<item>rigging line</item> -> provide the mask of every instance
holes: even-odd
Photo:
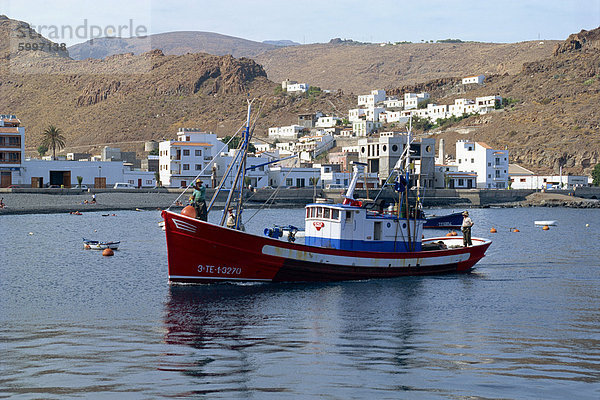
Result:
[[[272,204],[269,205],[269,202],[273,202],[277,194],[278,194],[282,187],[278,186],[275,190],[263,204],[256,211],[247,221],[248,223],[253,218],[268,205],[271,206]],[[294,166],[292,166],[282,180],[286,180],[289,175],[297,165],[299,159],[297,159],[294,164]]]
[[[229,144],[233,139],[240,131],[243,127],[245,125],[242,125],[235,134],[231,137],[229,141],[223,145],[219,151],[210,161],[196,176],[187,186],[175,200],[171,203],[167,209],[167,211],[170,211],[170,208],[179,201],[179,200],[189,189],[197,180],[213,161],[218,157],[225,147],[228,147]]]

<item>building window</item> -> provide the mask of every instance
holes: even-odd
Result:
[[[293,184],[293,179],[291,178],[287,178],[286,181],[286,186],[292,186]]]
[[[500,172],[501,171],[497,170],[495,172],[495,177],[498,178],[500,177]]]
[[[202,169],[202,165],[200,164],[195,164],[195,170],[197,171]]]
[[[196,149],[195,152],[195,156],[202,156],[202,150]]]
[[[488,166],[491,166],[491,162],[488,162]]]
[[[146,184],[150,185],[154,182],[152,180],[146,180]]]
[[[526,182],[526,179],[524,178],[520,178],[520,182]]]
[[[474,158],[471,158],[471,163],[474,163]]]
[[[491,174],[488,174],[488,178],[491,178],[492,177]]]
[[[134,180],[128,180],[129,185],[130,184],[134,184]]]
[[[461,159],[458,159],[458,162],[461,163]]]
[[[183,164],[183,170],[189,170],[189,164]]]
[[[190,154],[190,150],[188,149],[184,149],[183,151],[183,155],[185,156],[189,156]]]
[[[460,178],[459,180],[458,178],[458,186],[464,186],[464,179]]]

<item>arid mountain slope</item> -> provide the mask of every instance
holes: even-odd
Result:
[[[101,59],[109,56],[131,52],[137,55],[156,49],[161,49],[165,55],[183,55],[189,53],[207,53],[215,55],[231,55],[237,58],[242,57],[253,57],[263,52],[278,48],[278,46],[210,32],[183,31],[149,35],[142,38],[99,38],[71,46],[68,49],[71,58],[78,60],[89,58]]]
[[[585,31],[572,35],[564,42],[557,45],[552,55],[544,60],[526,63],[518,74],[492,77],[482,86],[464,93],[457,93],[462,86],[455,80],[439,80],[428,84],[398,88],[395,92],[400,93],[405,91],[425,88],[431,92],[437,104],[450,104],[458,97],[472,98],[494,94],[513,99],[516,103],[494,113],[482,116],[470,117],[447,129],[434,131],[437,138],[447,138],[446,143],[453,144],[456,139],[471,139],[485,142],[495,147],[510,149],[510,162],[515,162],[534,170],[558,174],[561,165],[564,172],[588,173],[595,164],[600,162],[600,65],[600,27],[591,31]],[[452,145],[447,151],[454,153]]]
[[[279,48],[259,55],[253,58],[264,67],[270,80],[277,82],[288,79],[304,82],[326,89],[339,89],[356,94],[365,94],[374,89],[386,89],[446,77],[460,77],[483,74],[487,75],[508,73],[513,74],[518,73],[524,63],[536,61],[550,56],[557,42],[553,41],[537,41],[506,44],[482,43],[441,43],[388,45],[384,46],[369,44],[320,44]]]
[[[322,95],[311,98],[275,95],[275,90],[279,85],[267,80],[265,70],[251,59],[211,55],[204,53],[166,56],[159,49],[140,55],[125,54],[108,57],[104,60],[90,59],[78,61],[65,58],[63,54],[47,54],[39,52],[15,53],[8,44],[16,21],[0,21],[0,44],[4,50],[0,59],[0,109],[2,113],[16,113],[26,128],[26,145],[31,151],[38,146],[42,130],[52,123],[61,128],[66,136],[67,151],[82,151],[94,146],[113,143],[127,150],[129,142],[173,137],[179,127],[197,127],[215,132],[220,136],[233,134],[245,119],[247,97],[257,97],[256,108],[262,116],[258,121],[256,132],[261,135],[273,123],[290,124],[297,121],[297,114],[315,109],[333,113],[336,108],[346,112],[354,100],[347,96]],[[141,144],[133,145],[129,148],[139,149]]]

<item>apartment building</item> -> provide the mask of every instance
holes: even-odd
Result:
[[[509,177],[508,172],[509,167],[508,162],[509,157],[508,150],[500,150],[494,149],[485,143],[466,140],[458,140],[456,143],[456,159],[455,164],[460,172],[473,172],[477,174],[477,188],[485,188],[504,189],[508,188]]]
[[[9,114],[0,114],[0,187],[7,187],[19,181],[18,177],[22,175],[22,163],[24,159],[24,127],[20,126],[21,122],[15,115]]]

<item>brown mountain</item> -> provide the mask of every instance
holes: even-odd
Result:
[[[172,137],[179,127],[200,127],[223,136],[235,132],[244,119],[246,94],[256,98],[259,117],[256,133],[264,136],[267,127],[296,122],[298,113],[319,111],[343,115],[356,104],[356,97],[342,94],[305,97],[288,96],[278,93],[278,84],[268,80],[266,68],[249,59],[205,54],[164,55],[160,50],[139,55],[127,54],[80,61],[69,59],[64,51],[19,51],[14,40],[16,27],[28,28],[26,24],[0,17],[0,113],[17,113],[26,128],[26,144],[33,151],[39,143],[41,131],[51,123],[65,131],[69,151],[80,151],[110,143],[127,150],[140,148],[144,140]],[[501,148],[507,146],[511,151],[511,160],[536,169],[557,172],[560,165],[567,172],[587,171],[600,160],[600,126],[597,106],[600,102],[600,54],[597,29],[571,36],[548,51],[548,44],[523,43],[514,45],[519,50],[509,51],[510,45],[483,46],[489,54],[478,60],[488,60],[490,70],[477,69],[476,73],[497,72],[487,77],[485,86],[464,88],[458,83],[470,62],[451,59],[449,53],[467,58],[468,49],[457,53],[450,46],[463,44],[415,44],[420,53],[411,62],[419,62],[425,76],[434,76],[430,66],[438,65],[442,71],[432,80],[421,80],[409,86],[400,86],[408,81],[399,79],[394,87],[399,94],[407,90],[425,89],[431,92],[434,101],[440,104],[451,104],[455,98],[498,94],[515,102],[501,111],[478,117],[470,117],[447,129],[434,131],[435,135],[448,138],[449,149],[456,138],[480,140]],[[322,65],[315,76],[328,69],[331,81],[362,82],[383,82],[388,73],[369,73],[339,77],[342,70]],[[356,49],[365,48],[367,53],[388,48],[343,43],[336,46],[348,49],[349,56],[360,56]],[[366,89],[381,88],[381,84],[361,83]],[[32,34],[30,43],[47,41]],[[517,67],[517,60],[536,58]],[[446,64],[452,64],[458,72],[452,75]],[[431,60],[427,60],[426,48],[432,49]],[[386,72],[389,64],[384,63],[379,68]],[[297,46],[278,50],[293,50],[303,46]]]
[[[215,132],[220,136],[234,134],[246,117],[246,96],[257,97],[256,108],[262,116],[258,121],[256,133],[264,133],[271,123],[289,124],[297,120],[297,114],[315,109],[331,113],[337,108],[345,112],[354,100],[347,96],[323,95],[309,98],[275,95],[278,85],[268,80],[262,67],[250,59],[205,54],[164,55],[159,49],[139,55],[127,54],[111,56],[102,60],[90,59],[79,61],[66,58],[66,54],[56,54],[31,51],[19,54],[10,45],[15,26],[22,26],[16,21],[5,19],[0,21],[0,85],[0,112],[17,114],[26,129],[26,146],[32,152],[39,145],[42,130],[52,123],[64,131],[68,147],[63,151],[81,151],[111,143],[126,149],[140,149],[144,140],[173,137],[179,127],[198,127]]]
[[[278,46],[210,32],[183,31],[150,35],[143,38],[98,38],[68,47],[71,58],[78,60],[93,58],[101,59],[113,55],[127,53],[132,53],[139,55],[154,49],[160,49],[166,55],[180,55],[203,52],[215,55],[231,55],[237,58],[242,57],[253,57],[263,52],[278,48]]]
[[[450,104],[458,97],[472,98],[497,94],[510,99],[515,103],[495,113],[465,119],[449,128],[434,130],[437,138],[447,138],[446,143],[453,144],[456,139],[470,139],[485,142],[497,148],[509,148],[510,160],[537,171],[558,174],[560,166],[567,173],[589,173],[592,167],[600,162],[600,112],[598,106],[600,102],[600,28],[571,35],[566,41],[556,45],[552,55],[545,59],[524,64],[519,73],[512,75],[507,74],[490,77],[483,86],[463,92],[459,79],[441,79],[424,84],[407,86],[396,89],[396,93],[418,90],[428,90],[437,104]],[[448,150],[452,154],[455,149],[451,146]]]
[[[279,48],[257,55],[254,59],[264,67],[270,80],[278,82],[288,79],[304,82],[326,89],[338,89],[358,94],[365,94],[374,89],[387,89],[447,77],[460,77],[483,74],[490,75],[507,73],[512,74],[518,73],[524,63],[543,59],[551,55],[554,48],[558,42],[554,41],[512,43],[508,44],[484,43],[433,43],[384,45],[337,42],[333,41],[327,44],[318,44]]]

